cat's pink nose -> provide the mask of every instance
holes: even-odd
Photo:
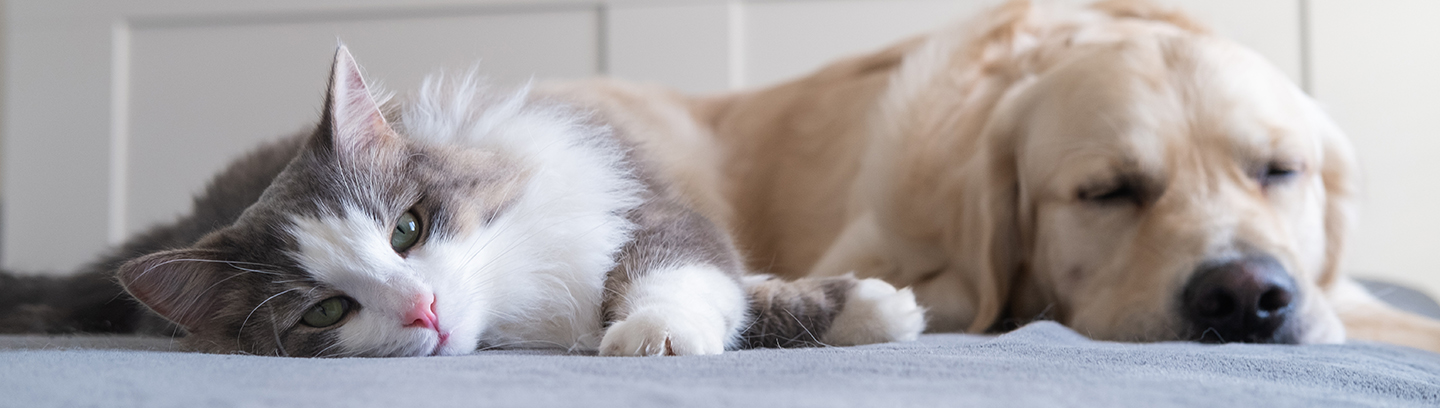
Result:
[[[417,297],[412,305],[411,309],[407,312],[402,321],[410,322],[403,327],[421,327],[439,331],[438,320],[435,311],[435,298],[433,294],[425,294]]]

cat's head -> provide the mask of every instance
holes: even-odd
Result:
[[[615,208],[535,208],[566,201],[566,193],[538,186],[547,176],[533,156],[547,145],[566,144],[564,134],[593,131],[582,121],[543,109],[527,108],[523,95],[489,102],[474,98],[479,89],[467,79],[455,89],[440,91],[431,82],[410,111],[389,122],[370,93],[353,58],[343,46],[336,57],[320,124],[292,161],[236,223],[205,236],[191,247],[150,254],[125,264],[117,275],[134,298],[186,330],[185,346],[199,351],[298,356],[404,356],[466,353],[474,350],[485,331],[518,318],[552,294],[542,293],[544,272],[574,262],[593,262],[602,267],[611,248],[553,248],[567,228],[545,227],[555,216],[570,217],[578,229],[611,223]],[[610,239],[625,235],[606,230],[599,235]]]

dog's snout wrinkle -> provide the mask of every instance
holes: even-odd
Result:
[[[1227,262],[1206,264],[1199,267],[1186,286],[1181,298],[1186,317],[1200,341],[1215,342],[1287,343],[1295,342],[1287,332],[1281,329],[1291,317],[1298,293],[1297,284],[1277,260],[1269,256],[1252,256]]]

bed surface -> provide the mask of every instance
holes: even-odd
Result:
[[[468,356],[390,359],[303,359],[173,352],[168,338],[0,336],[0,406],[137,406],[158,407],[243,406],[597,406],[601,407],[752,406],[835,407],[860,406],[1256,406],[1279,407],[1352,406],[1440,406],[1440,355],[1402,347],[1367,343],[1308,346],[1173,343],[1131,344],[1093,341],[1051,322],[1037,322],[1001,336],[930,334],[914,342],[840,348],[736,351],[717,356],[652,358],[609,358],[544,351],[490,351]]]

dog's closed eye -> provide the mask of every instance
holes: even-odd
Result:
[[[1255,178],[1262,188],[1268,188],[1277,185],[1282,184],[1294,179],[1301,171],[1301,167],[1299,164],[1276,161],[1268,162],[1260,171],[1255,173]]]
[[[1076,197],[1081,201],[1098,205],[1143,204],[1146,194],[1143,184],[1135,177],[1118,177],[1113,179],[1087,185],[1078,190]]]
[[[1133,201],[1137,193],[1135,188],[1128,183],[1120,183],[1120,184],[1104,186],[1090,187],[1081,190],[1077,195],[1080,200],[1101,203],[1106,203],[1126,201]]]

